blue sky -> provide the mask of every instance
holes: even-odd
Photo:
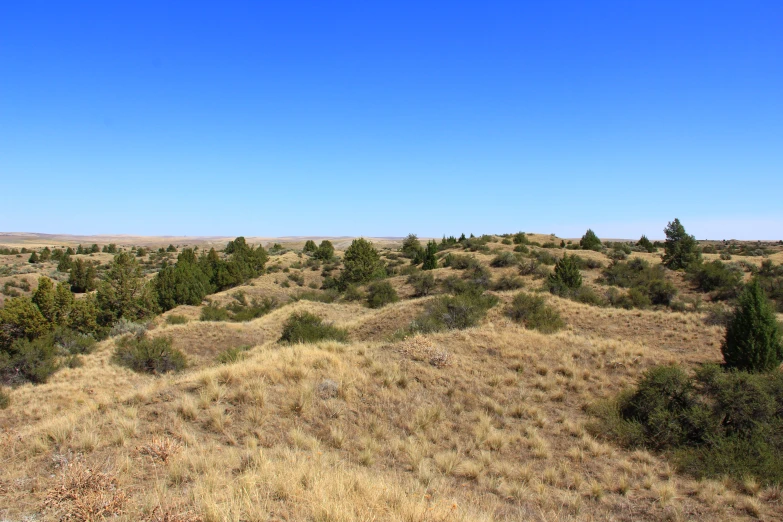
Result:
[[[601,237],[662,237],[665,224],[677,216],[697,238],[783,239],[783,3],[754,1],[665,2],[145,2],[2,2],[0,10],[0,230],[86,234],[103,233],[258,236],[309,235],[430,236],[531,231],[575,237],[591,226]]]

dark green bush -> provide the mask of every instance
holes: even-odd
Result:
[[[623,393],[614,401],[595,409],[604,423],[595,429],[630,447],[645,447],[663,452],[672,458],[681,469],[698,477],[714,477],[729,476],[738,480],[755,477],[764,484],[783,482],[783,373],[777,371],[755,374],[738,371],[724,371],[716,365],[706,365],[696,371],[693,377],[677,366],[656,367],[648,371],[640,380],[636,388]]]
[[[783,341],[781,341],[781,326],[777,321],[774,310],[757,280],[753,280],[739,296],[736,309],[727,326],[722,352],[727,367],[753,372],[777,370],[783,360]]]
[[[651,304],[670,305],[677,292],[676,287],[666,279],[664,268],[660,265],[651,266],[648,262],[640,258],[634,258],[627,262],[614,262],[602,272],[602,283],[627,288],[633,288],[646,295]]]
[[[564,322],[557,311],[546,305],[542,296],[535,296],[524,293],[519,293],[514,298],[506,313],[509,317],[515,321],[523,324],[527,329],[534,329],[544,333],[553,333],[559,330],[565,326]]]
[[[314,241],[312,240],[307,240],[304,245],[303,250],[303,252],[308,253],[313,253],[317,251],[317,247]]]
[[[388,304],[399,301],[399,299],[396,291],[388,281],[378,281],[369,285],[367,293],[367,300],[369,308],[380,308]]]
[[[186,359],[182,352],[172,347],[172,339],[165,337],[151,338],[147,337],[126,336],[121,338],[116,342],[117,346],[112,360],[117,364],[127,367],[137,372],[144,373],[159,374],[183,370],[186,365]]]
[[[636,244],[640,249],[649,253],[653,253],[657,250],[653,244],[646,236],[647,235],[642,235],[640,239]]]
[[[298,312],[291,315],[284,324],[282,334],[278,342],[283,343],[312,343],[324,340],[332,340],[340,342],[347,342],[348,338],[348,334],[346,330],[338,328],[330,324],[324,323],[320,317],[308,312]]]
[[[716,298],[727,299],[736,297],[743,281],[743,274],[740,269],[725,264],[715,259],[714,261],[705,263],[695,262],[690,264],[687,269],[687,278],[696,285],[698,289],[704,292],[711,292],[716,291]]]
[[[575,289],[571,289],[568,294],[568,297],[572,300],[584,304],[595,306],[607,306],[607,301],[602,296],[597,293],[591,288],[587,286],[582,286]]]
[[[412,322],[409,328],[410,333],[426,333],[454,329],[463,329],[475,326],[484,318],[488,310],[499,301],[495,296],[484,294],[477,291],[467,291],[454,296],[440,296],[429,303],[425,312]]]
[[[52,334],[30,340],[23,338],[16,340],[8,350],[0,352],[0,379],[9,384],[19,384],[27,381],[35,383],[43,383],[60,368],[60,361],[58,357],[58,349],[54,342]]]
[[[416,234],[409,234],[403,241],[401,249],[402,255],[408,258],[413,259],[421,258],[423,252],[423,248]]]
[[[501,252],[493,258],[490,264],[493,267],[507,267],[516,266],[518,263],[518,259],[510,252]]]
[[[444,267],[450,267],[457,270],[463,270],[473,268],[480,265],[479,261],[473,257],[468,255],[463,255],[448,253],[444,259]]]
[[[513,235],[513,243],[517,245],[525,245],[529,244],[529,241],[524,232],[519,232]]]

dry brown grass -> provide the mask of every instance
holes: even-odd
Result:
[[[527,330],[506,319],[502,309],[514,293],[506,291],[480,327],[392,341],[390,335],[418,314],[429,298],[406,300],[374,311],[355,303],[294,302],[248,323],[190,323],[172,326],[159,319],[151,335],[171,335],[193,364],[185,373],[160,377],[135,374],[109,363],[114,341],[102,342],[81,368],[61,370],[47,384],[14,389],[10,408],[0,412],[0,519],[17,520],[29,515],[41,520],[196,521],[292,520],[354,521],[365,520],[435,521],[548,520],[727,520],[780,518],[780,491],[748,481],[742,485],[692,479],[676,474],[664,460],[647,452],[620,449],[588,434],[585,406],[616,393],[653,365],[676,361],[692,363],[719,359],[720,328],[704,326],[698,314],[594,308],[547,295],[566,320],[568,329],[550,336]],[[290,312],[307,310],[350,330],[352,342],[283,346],[275,343]],[[251,296],[292,295],[273,281],[280,273],[264,275],[242,288]],[[214,357],[224,348],[251,344],[246,358],[233,364],[215,366]],[[197,319],[199,307],[180,307],[171,312]],[[235,289],[213,298],[227,303]]]

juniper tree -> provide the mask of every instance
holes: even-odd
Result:
[[[304,253],[313,253],[317,251],[317,247],[314,241],[312,240],[307,240],[304,245],[303,250]]]
[[[437,244],[433,241],[429,241],[423,255],[423,263],[422,270],[431,270],[437,268],[437,261],[436,254],[438,249]]]
[[[343,289],[352,284],[362,284],[374,279],[378,279],[385,276],[385,271],[378,252],[371,243],[363,238],[353,240],[351,245],[346,251],[344,258],[344,269],[341,275],[340,281],[340,285]]]
[[[736,308],[727,326],[725,338],[721,348],[726,366],[730,368],[752,372],[763,372],[777,369],[783,361],[783,343],[781,339],[781,327],[776,318],[775,311],[756,278],[739,295]]]
[[[331,260],[334,256],[335,249],[332,243],[328,240],[323,240],[320,244],[317,250],[314,254],[314,257],[322,261],[327,261]]]
[[[554,272],[549,275],[548,282],[549,289],[552,293],[561,294],[574,289],[581,287],[582,283],[582,276],[578,266],[577,260],[575,256],[569,256],[565,254],[562,259],[558,260],[555,266]]]
[[[580,240],[580,247],[585,250],[599,250],[602,245],[601,241],[592,229],[588,229],[585,233]]]

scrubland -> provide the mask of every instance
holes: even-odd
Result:
[[[136,373],[112,360],[122,334],[102,339],[77,367],[60,369],[42,384],[22,383],[6,389],[11,403],[0,411],[0,520],[243,521],[280,520],[346,521],[635,520],[777,520],[783,518],[781,486],[745,477],[696,478],[683,473],[661,452],[622,446],[607,438],[593,408],[628,388],[653,366],[677,363],[689,368],[720,360],[725,327],[715,316],[728,303],[695,288],[682,272],[667,271],[666,278],[678,290],[672,305],[612,306],[604,298],[603,269],[610,265],[610,251],[581,250],[572,252],[599,265],[580,269],[583,283],[604,301],[597,303],[545,291],[550,266],[540,262],[533,271],[523,267],[535,252],[547,252],[559,260],[568,249],[535,246],[561,240],[550,235],[526,234],[527,254],[509,237],[489,236],[483,246],[440,250],[433,274],[437,287],[420,298],[408,277],[419,270],[391,243],[379,252],[398,300],[377,308],[367,307],[364,282],[349,290],[323,288],[326,277],[337,277],[343,266],[324,276],[321,264],[306,265],[301,242],[288,242],[271,254],[262,275],[208,296],[200,305],[180,305],[147,320],[145,336],[166,339],[188,359],[184,371],[161,374]],[[451,275],[467,281],[469,271],[443,266],[449,253],[473,258],[491,282],[518,277],[513,290],[481,288],[497,302],[473,326],[422,332],[411,326],[448,294],[444,283]],[[308,312],[348,334],[345,342],[279,343],[285,321],[299,312]],[[518,293],[538,296],[561,317],[564,328],[546,334],[511,319],[507,311]],[[271,299],[275,306],[250,320],[201,320],[204,310]],[[781,264],[781,247],[771,246],[765,257],[736,255],[733,260],[759,267],[764,259]],[[661,264],[660,252],[632,251],[623,261],[642,258],[652,265]],[[30,279],[32,294],[39,274],[52,275],[53,266],[38,272],[4,277]],[[492,261],[506,251],[517,257],[509,267]]]

